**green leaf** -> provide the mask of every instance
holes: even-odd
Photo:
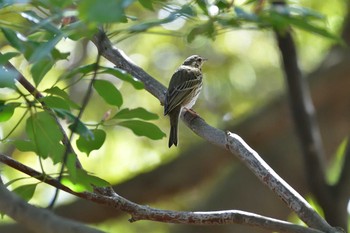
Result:
[[[4,67],[5,66],[0,66],[0,88],[5,88],[16,89],[15,81],[18,74],[17,72],[11,69],[9,70]]]
[[[76,182],[77,178],[77,171],[78,169],[76,165],[77,160],[77,156],[75,154],[71,153],[70,152],[67,156],[66,166],[68,171],[68,173],[71,178],[73,182]]]
[[[61,97],[66,100],[69,99],[69,95],[63,90],[56,86],[53,87],[45,90],[43,91],[46,93],[47,93],[55,95]]]
[[[167,17],[160,19],[153,20],[147,21],[143,21],[139,24],[133,25],[128,29],[131,33],[136,32],[142,32],[147,30],[153,27],[160,26],[163,24],[169,23],[175,20],[180,17],[189,17],[194,16],[197,14],[196,13],[192,6],[188,4],[184,4],[181,8],[174,11],[170,13]]]
[[[3,122],[8,120],[13,116],[15,108],[21,105],[19,104],[21,103],[11,103],[5,104],[4,102],[0,102],[0,122]]]
[[[77,22],[70,23],[70,24],[63,27],[62,29],[68,37],[72,40],[77,41],[81,39],[82,38],[92,38],[93,35],[97,33],[98,27],[88,27],[85,22],[81,21],[77,21]]]
[[[151,0],[138,0],[139,3],[145,8],[149,10],[154,11],[153,5],[153,1]]]
[[[80,151],[86,153],[89,157],[89,155],[91,151],[99,149],[103,144],[105,140],[106,136],[106,135],[105,131],[98,129],[93,129],[92,132],[94,136],[95,137],[87,139],[84,137],[79,137],[79,138],[76,142],[76,144],[78,148]]]
[[[124,81],[128,82],[133,85],[134,88],[139,90],[144,88],[144,84],[139,80],[135,78],[131,75],[126,72],[126,71],[116,68],[102,67],[100,68],[104,68],[99,71],[101,72],[110,74]]]
[[[232,5],[232,3],[226,0],[217,0],[215,4],[220,10],[224,10],[230,8]]]
[[[325,216],[324,210],[323,209],[317,201],[312,195],[310,195],[306,197],[306,200],[319,215],[323,217]]]
[[[76,180],[73,180],[71,176],[66,176],[62,179],[62,183],[67,186],[73,190],[77,192],[82,192],[84,191],[93,192],[93,187],[106,187],[111,185],[106,181],[98,177],[89,174],[84,170],[80,169],[76,169],[76,176],[77,174]]]
[[[29,40],[27,40],[25,44],[25,52],[23,54],[26,59],[29,60],[32,55],[41,44],[40,42]]]
[[[84,187],[85,190],[89,192],[93,192],[93,187],[90,181],[88,180],[89,176],[89,174],[84,170],[80,169],[78,170],[77,171],[77,179],[76,183],[79,184]]]
[[[123,101],[122,96],[118,89],[110,82],[105,80],[95,80],[93,84],[94,87],[97,92],[108,104],[113,105],[119,107],[122,105]]]
[[[57,35],[52,39],[44,43],[43,43],[34,51],[29,60],[30,63],[35,63],[45,58],[50,60],[51,59],[52,59],[51,53],[54,48],[57,44],[63,37],[63,36],[64,35],[60,34],[58,35]]]
[[[173,20],[176,18],[178,18],[178,14],[179,15],[183,16],[188,17],[196,16],[197,14],[197,13],[194,8],[191,4],[186,4],[184,5],[178,10],[172,13],[175,17]]]
[[[56,86],[53,87],[45,90],[44,91],[44,92],[60,97],[64,99],[67,104],[71,107],[75,109],[79,109],[80,107],[79,105],[72,101],[67,93],[63,90]]]
[[[21,11],[21,16],[33,24],[33,27],[31,27],[31,30],[34,31],[38,30],[40,28],[44,29],[49,32],[53,35],[61,35],[62,33],[63,32],[52,23],[52,18],[43,18],[39,16],[36,12],[32,11],[23,11],[22,13]]]
[[[63,185],[67,186],[68,187],[72,190],[76,192],[83,192],[88,190],[92,190],[92,188],[90,184],[87,185],[87,188],[85,183],[80,183],[75,176],[74,180],[71,176],[64,176],[61,181]]]
[[[24,43],[25,43],[23,40],[19,39],[18,35],[21,35],[11,29],[3,27],[1,27],[1,30],[5,37],[12,47],[13,47],[22,53],[25,51],[25,47]],[[22,34],[21,37],[23,37]]]
[[[159,20],[154,20],[146,22],[142,22],[138,24],[132,25],[128,30],[132,33],[138,32],[143,32],[151,28],[162,25],[163,24],[167,22],[163,19],[157,19]]]
[[[54,110],[58,117],[59,117],[68,121],[69,124],[70,122],[69,129],[78,134],[86,138],[87,139],[92,139],[93,137],[93,133],[86,127],[84,123],[79,120],[81,119],[76,118],[72,113],[66,110],[62,109],[54,109]]]
[[[127,22],[127,19],[125,15],[124,9],[130,5],[134,0],[117,0],[113,1],[109,0],[85,0],[80,2],[78,5],[78,10],[81,18],[90,22],[94,22],[98,24],[106,23],[119,22]]]
[[[327,181],[330,185],[332,185],[336,184],[338,180],[341,173],[342,169],[345,169],[343,166],[347,147],[349,142],[349,138],[347,137],[345,138],[344,138],[338,147],[336,153],[333,157],[331,162],[330,165],[326,171],[326,175]]]
[[[207,1],[205,0],[196,0],[197,5],[198,5],[203,12],[207,15],[209,14],[208,12],[207,5]]]
[[[28,118],[26,124],[26,132],[29,138],[35,146],[35,151],[38,155],[44,159],[48,157],[52,158],[55,163],[60,162],[64,153],[64,146],[59,142],[63,139],[63,135],[55,120],[49,113],[45,112],[37,112]]]
[[[41,4],[45,3],[48,7],[46,8],[50,8],[49,7],[53,8],[53,6],[54,6],[60,9],[64,9],[68,8],[72,6],[73,2],[72,0],[54,0],[46,1],[47,0],[43,1],[37,1],[40,2],[40,4]],[[38,2],[36,1],[34,1],[33,3]]]
[[[299,6],[292,6],[288,5],[284,7],[286,7],[290,15],[291,14],[296,14],[301,16],[305,18],[308,18],[320,20],[324,20],[326,19],[325,15],[322,14],[318,12],[311,9]]]
[[[259,20],[258,16],[256,14],[247,12],[242,8],[240,7],[234,7],[234,11],[239,19],[244,20],[250,22],[255,22]]]
[[[137,120],[131,120],[127,121],[124,121],[119,123],[119,125],[124,127],[128,128],[133,131],[134,134],[138,136],[145,136],[151,139],[156,140],[162,139],[162,138],[166,136],[166,134],[159,129],[156,125],[151,123]]]
[[[46,106],[53,109],[53,108],[58,109],[64,109],[69,111],[70,109],[70,107],[68,103],[63,99],[59,97],[53,96],[45,96],[47,97],[40,98],[40,102],[44,103],[45,105]]]
[[[16,140],[13,142],[15,146],[19,151],[26,152],[33,151],[31,152],[36,152],[36,147],[33,143],[32,141]]]
[[[84,75],[88,74],[90,72],[94,71],[96,68],[96,64],[94,63],[92,64],[87,65],[79,67],[78,67],[69,72],[65,73],[62,77],[62,78],[67,79],[71,78],[80,73]]]
[[[206,36],[210,38],[214,38],[215,34],[215,30],[213,22],[209,20],[205,23],[200,25],[195,26],[188,34],[187,36],[187,40],[190,44],[197,36],[202,35]]]
[[[310,33],[313,33],[324,37],[330,39],[334,40],[338,42],[341,42],[341,38],[336,35],[333,34],[326,30],[326,29],[316,25],[314,25],[302,18],[290,17],[288,20],[288,22],[296,27],[297,27]]]
[[[133,85],[134,88],[139,90],[144,88],[144,84],[143,83],[132,76],[125,71],[117,68],[113,68],[101,66],[98,67],[99,73],[103,73],[110,74],[116,77],[121,80],[125,81]],[[96,68],[97,68],[95,63],[79,67],[63,75],[62,78],[67,79],[74,77],[76,75],[82,73],[80,74],[86,75],[96,70]]]
[[[7,52],[9,53],[0,54],[0,65],[3,65],[9,62],[10,58],[11,60],[12,58],[20,55],[20,53],[14,52]]]
[[[128,119],[137,118],[145,120],[154,120],[159,118],[158,115],[153,113],[149,112],[143,108],[139,107],[140,108],[132,109],[123,109],[118,112],[114,117],[113,115],[113,119]]]
[[[88,182],[93,185],[97,187],[106,187],[110,186],[110,183],[104,180],[103,179],[93,175],[87,174],[87,176],[86,177]]]
[[[321,16],[316,16],[314,12],[299,9],[296,11],[291,8],[286,7],[278,10],[274,8],[269,9],[266,13],[260,16],[260,22],[262,25],[266,24],[270,25],[276,29],[283,32],[287,27],[292,26],[298,28],[307,32],[316,34],[324,37],[330,39],[334,40],[339,43],[343,43],[340,37],[331,33],[325,28],[318,25],[317,22],[320,23]]]
[[[218,22],[221,26],[225,27],[236,28],[240,27],[240,22],[236,19],[238,18],[231,16],[233,17],[217,17],[217,24]]]
[[[54,60],[67,60],[68,56],[72,53],[68,52],[64,53],[65,52],[60,52],[58,49],[54,48],[53,48],[51,52],[51,54]]]
[[[55,62],[50,59],[44,59],[38,62],[37,62],[32,66],[31,71],[35,85],[38,86],[39,84],[47,73],[51,69]]]
[[[34,184],[23,185],[18,187],[13,190],[14,194],[15,193],[23,199],[27,201],[28,201],[33,197],[36,187],[38,183]]]
[[[142,32],[147,30],[153,27],[159,26],[163,24],[169,23],[175,20],[175,19],[180,16],[176,14],[176,12],[171,13],[168,17],[161,19],[153,20],[144,22],[134,25],[129,28],[129,31],[133,33],[134,32]]]

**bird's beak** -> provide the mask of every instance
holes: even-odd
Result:
[[[202,58],[203,61],[207,61],[209,59],[205,58]]]

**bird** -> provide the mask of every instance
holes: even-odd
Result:
[[[169,142],[168,144],[169,148],[173,145],[177,146],[178,142],[178,121],[180,114],[183,109],[190,110],[195,103],[199,95],[202,88],[202,81],[203,77],[201,68],[203,64],[207,59],[202,57],[198,55],[193,55],[185,59],[185,60],[175,72],[172,76],[165,96],[164,109],[164,116],[169,115],[170,119],[170,129]]]

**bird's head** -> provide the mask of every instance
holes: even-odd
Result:
[[[183,65],[189,66],[197,68],[201,68],[201,67],[203,64],[207,59],[205,58],[203,58],[198,55],[193,55],[189,57],[184,61]]]

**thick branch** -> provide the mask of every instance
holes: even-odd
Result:
[[[57,180],[42,174],[29,167],[28,167],[5,155],[0,154],[0,161],[5,164],[30,176],[50,185],[65,191],[78,197],[92,201],[100,204],[104,204],[124,211],[130,214],[133,217],[129,220],[132,222],[140,220],[149,220],[169,223],[173,223],[197,225],[206,225],[229,224],[235,223],[240,224],[254,226],[274,231],[297,233],[320,233],[323,231],[305,227],[287,222],[239,210],[216,211],[204,212],[194,212],[172,211],[155,209],[150,207],[136,204],[118,195],[112,190],[108,188],[104,189],[98,189],[96,193],[82,192],[84,193],[78,193],[63,185]],[[1,207],[1,201],[6,202],[6,199],[1,199],[1,192],[0,194],[0,209]],[[13,216],[7,213],[9,212],[4,212],[10,216]]]
[[[281,53],[289,95],[291,110],[299,140],[303,152],[303,156],[305,164],[305,170],[307,174],[308,183],[312,192],[322,207],[326,208],[326,213],[329,213],[327,207],[328,203],[332,203],[333,198],[329,187],[326,182],[325,175],[324,152],[318,124],[317,123],[314,106],[312,102],[307,83],[307,79],[303,78],[297,62],[297,55],[295,45],[290,31],[285,31],[281,32],[276,32],[276,36],[279,48]]]
[[[33,232],[40,233],[58,233],[62,232],[69,233],[101,233],[102,231],[97,230],[76,222],[59,217],[55,215],[51,212],[47,210],[37,208],[27,203],[6,189],[3,184],[0,184],[0,212],[9,216]]]

